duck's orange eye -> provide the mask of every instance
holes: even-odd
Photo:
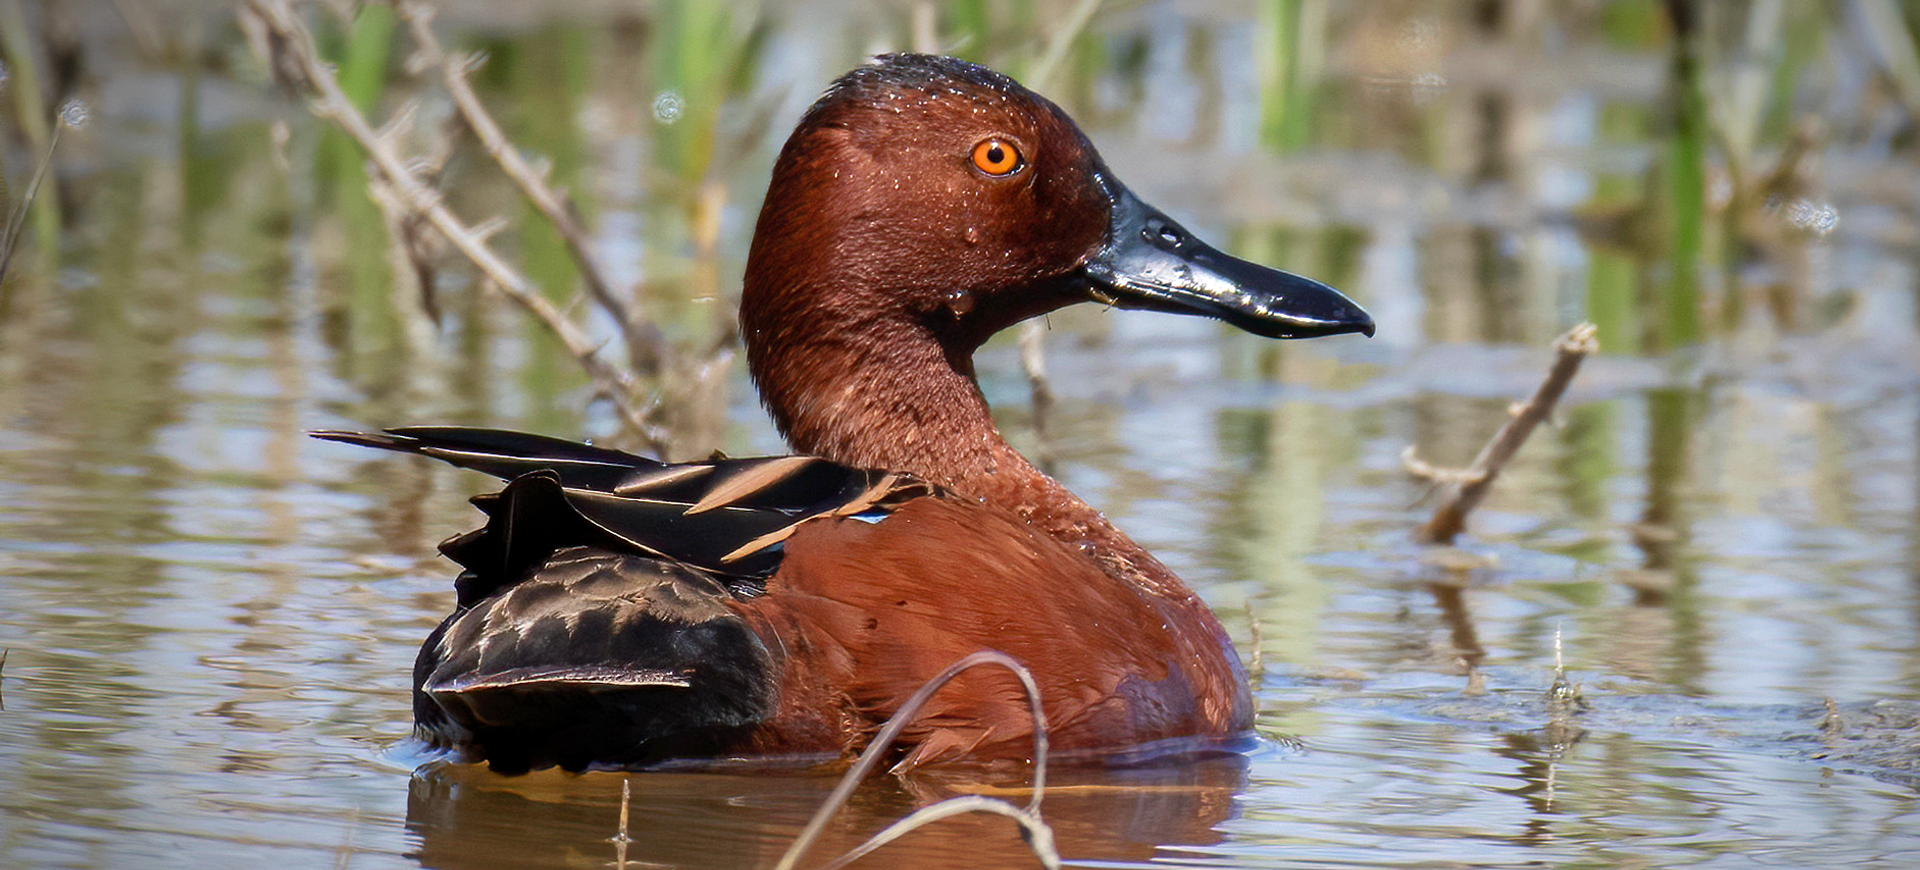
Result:
[[[990,138],[977,144],[972,151],[972,159],[975,166],[982,172],[995,176],[1007,176],[1021,169],[1026,163],[1013,143],[997,138]]]

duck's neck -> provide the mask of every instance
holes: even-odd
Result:
[[[1008,477],[1025,478],[1032,467],[1006,444],[992,424],[986,404],[973,379],[970,359],[950,359],[938,342],[914,325],[875,326],[842,335],[839,330],[814,332],[804,337],[791,334],[773,348],[750,348],[750,360],[757,385],[778,426],[796,450],[857,467],[905,471],[971,495],[984,484]],[[887,337],[866,334],[885,331],[893,334]]]
[[[748,349],[751,371],[778,426],[796,450],[856,467],[905,471],[948,489],[1014,513],[1054,537],[1089,553],[1111,574],[1153,587],[1178,586],[1170,572],[1096,511],[1015,451],[996,429],[974,376],[970,354],[950,352],[927,327],[914,323],[874,323],[870,329],[851,329],[843,321],[830,330],[782,330],[786,340],[755,344]]]

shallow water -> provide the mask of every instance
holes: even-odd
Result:
[[[1052,316],[1047,359],[1059,400],[1046,426],[1059,477],[1186,577],[1223,617],[1257,678],[1261,747],[1242,755],[1135,770],[1054,770],[1043,805],[1072,867],[1915,866],[1920,850],[1920,366],[1913,159],[1863,115],[1837,118],[1811,198],[1840,215],[1830,233],[1795,236],[1708,272],[1708,287],[1749,302],[1673,350],[1656,303],[1664,255],[1622,246],[1575,206],[1636,183],[1666,145],[1646,129],[1666,66],[1660,45],[1621,47],[1556,21],[1565,56],[1525,81],[1481,74],[1468,24],[1379,3],[1333,14],[1316,133],[1281,159],[1263,142],[1245,9],[1153,3],[1098,16],[1062,92],[1123,179],[1208,239],[1342,286],[1380,315],[1381,335],[1278,345],[1197,321],[1084,309]],[[319,127],[268,89],[217,6],[158,24],[167,51],[141,50],[108,4],[77,14],[94,122],[64,142],[58,177],[66,225],[51,258],[29,248],[0,306],[0,867],[584,867],[614,863],[624,781],[632,867],[729,868],[771,865],[833,783],[821,776],[678,773],[501,776],[430,760],[406,742],[411,656],[452,598],[434,542],[471,524],[481,476],[306,439],[306,429],[456,420],[603,438],[610,428],[561,357],[531,341],[513,311],[477,299],[449,264],[437,337],[407,349],[419,319],[388,304],[384,238],[358,189],[327,174]],[[635,23],[594,9],[576,23],[488,22],[450,3],[448,34],[486,32],[494,73],[481,91],[585,196],[608,256],[683,330],[702,321],[703,262],[732,293],[778,135],[815,91],[865,50],[902,45],[905,16],[891,7],[775,19],[752,77],[714,123],[748,145],[709,176],[728,188],[712,259],[699,259],[664,126],[643,117],[659,82]],[[1475,517],[1461,557],[1439,559],[1409,542],[1427,509],[1399,454],[1463,464],[1546,369],[1548,340],[1583,316],[1600,320],[1609,351],[1583,370],[1554,428],[1536,434]],[[820,861],[933,798],[970,790],[1024,799],[1018,777],[876,777],[829,829]],[[1031,866],[1010,823],[986,817],[949,821],[887,848],[872,866]],[[981,354],[982,383],[1016,442],[1034,445],[1027,388],[1011,342]],[[735,364],[720,447],[737,455],[781,449]],[[472,155],[457,165],[463,209],[521,216],[512,194]],[[1487,155],[1472,119],[1497,102],[1513,141]],[[538,123],[553,93],[567,94],[570,135]],[[1796,105],[1817,105],[1842,87],[1810,72]],[[1036,53],[1011,23],[996,63]],[[508,231],[504,247],[541,264],[541,242]],[[1557,654],[1578,701],[1552,701]],[[275,118],[292,125],[284,156],[271,145]]]

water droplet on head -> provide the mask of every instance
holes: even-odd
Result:
[[[968,227],[963,234],[963,239],[969,246],[978,245],[981,239],[981,233],[977,227]]]
[[[949,293],[945,300],[945,305],[955,318],[964,317],[973,309],[975,302],[973,294],[965,290],[956,290]]]

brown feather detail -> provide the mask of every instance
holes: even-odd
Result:
[[[840,508],[832,512],[831,516],[850,516],[864,512],[883,503],[904,501],[901,496],[909,498],[934,495],[935,491],[931,486],[910,476],[896,472],[886,474],[867,489]]]
[[[780,542],[793,534],[800,524],[817,517],[807,517],[795,523],[756,538],[721,557],[720,562],[724,564],[733,562]]]
[[[678,483],[693,477],[710,474],[714,471],[713,466],[705,464],[680,464],[663,466],[638,472],[634,478],[623,482],[613,488],[613,494],[633,496],[645,494],[651,490]]]
[[[814,457],[795,455],[774,458],[757,462],[733,473],[706,493],[701,499],[685,512],[689,515],[697,514],[736,502],[754,493],[783,481],[804,468],[820,461]]]
[[[812,519],[850,517],[864,512],[899,495],[919,496],[933,494],[932,488],[905,475],[889,473],[851,500],[829,511],[804,517],[794,523],[756,538],[723,556],[720,561],[724,563],[732,562],[787,539],[804,523]]]
[[[752,751],[845,749],[894,712],[901,700],[952,662],[979,649],[998,649],[1028,664],[1041,688],[1053,744],[1064,751],[1103,749],[1174,737],[1226,737],[1251,727],[1251,704],[1245,682],[1218,621],[1192,593],[1170,597],[1110,575],[1077,550],[993,507],[952,496],[909,500],[879,524],[842,520],[805,523],[787,540],[785,559],[763,596],[733,604],[764,641],[782,672],[780,709],[750,740]],[[964,673],[932,700],[905,737],[915,748],[902,763],[908,767],[960,760],[1024,758],[1030,750],[1031,720],[1017,680],[996,670]],[[837,715],[856,724],[840,734],[840,747],[804,745]]]

